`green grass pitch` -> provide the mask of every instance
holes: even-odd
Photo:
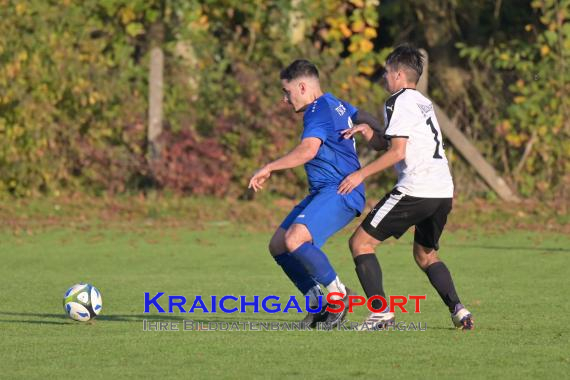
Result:
[[[464,333],[453,329],[447,310],[423,274],[416,267],[411,255],[411,232],[400,240],[384,244],[378,250],[385,277],[384,283],[388,294],[427,294],[420,314],[396,314],[399,321],[427,323],[427,331],[356,332],[348,331],[257,331],[241,332],[199,331],[143,332],[143,319],[179,321],[186,319],[209,321],[297,321],[302,314],[184,314],[160,315],[154,311],[149,315],[143,314],[144,292],[184,295],[191,300],[196,295],[271,295],[286,296],[297,293],[267,252],[268,233],[239,232],[231,226],[213,226],[202,231],[187,231],[181,228],[146,229],[140,231],[109,227],[90,229],[48,229],[29,235],[0,231],[0,378],[62,378],[79,374],[91,379],[124,378],[316,378],[320,379],[385,378],[565,378],[570,370],[569,321],[568,293],[569,289],[570,238],[561,234],[514,231],[503,235],[461,230],[443,234],[441,255],[450,268],[463,303],[475,314],[476,330]],[[61,297],[68,287],[80,281],[91,282],[101,290],[103,298],[103,314],[92,323],[73,322],[64,316]],[[348,230],[331,240],[324,248],[343,281],[362,294],[346,245]],[[365,316],[362,308],[348,319],[358,322]]]

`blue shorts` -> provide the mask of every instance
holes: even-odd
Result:
[[[296,205],[282,223],[280,227],[286,230],[293,224],[302,224],[306,226],[311,234],[314,245],[320,248],[331,236],[351,222],[360,213],[349,205],[346,195],[337,194],[337,188],[331,188],[314,193],[309,195]]]

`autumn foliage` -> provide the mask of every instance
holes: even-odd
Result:
[[[314,61],[320,69],[325,89],[380,117],[382,103],[387,96],[379,80],[384,59],[392,47],[405,40],[425,48],[430,55],[430,97],[440,104],[515,190],[524,196],[565,197],[569,184],[569,77],[570,0],[531,1],[523,7],[506,2],[473,1],[468,4],[449,0],[436,1],[384,2],[376,0],[325,1],[279,0],[253,2],[246,1],[88,0],[0,0],[0,194],[22,196],[79,190],[91,193],[119,193],[151,188],[190,194],[244,197],[247,179],[258,166],[288,151],[299,139],[301,118],[280,102],[279,70],[295,58],[304,57]],[[149,29],[156,22],[164,24],[165,82],[163,151],[156,161],[149,160],[147,138]],[[451,145],[448,152],[458,187],[465,195],[487,191]],[[272,177],[271,191],[292,197],[303,191],[305,179],[301,169]],[[393,180],[388,173],[376,178],[372,186],[388,187]],[[362,156],[369,159],[371,153],[359,145]]]

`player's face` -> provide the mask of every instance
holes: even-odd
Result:
[[[401,72],[395,69],[389,65],[385,66],[385,71],[384,76],[386,89],[391,93],[392,93],[396,92],[399,88],[399,83],[401,79]]]
[[[298,80],[286,81],[288,80],[282,80],[283,101],[289,104],[294,108],[295,112],[299,112],[303,110],[306,106],[306,102],[304,97],[306,96],[306,91],[304,83],[303,83]]]

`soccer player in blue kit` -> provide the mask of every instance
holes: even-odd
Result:
[[[350,291],[339,278],[321,248],[332,235],[341,229],[362,212],[365,205],[365,191],[362,183],[347,194],[338,194],[337,189],[345,177],[360,169],[354,139],[344,139],[341,132],[358,124],[365,123],[372,126],[379,126],[378,122],[369,114],[321,90],[318,71],[315,65],[305,60],[296,60],[281,72],[281,82],[285,101],[293,107],[294,111],[304,113],[301,141],[292,151],[280,158],[265,165],[254,174],[249,183],[249,188],[258,191],[273,172],[304,165],[309,183],[309,195],[298,204],[283,221],[272,237],[269,247],[271,255],[302,294],[309,296],[311,309],[318,305],[318,297],[323,295],[319,283],[329,291],[344,294],[342,299],[346,307]],[[319,322],[324,322],[333,327],[341,323],[345,316],[347,307],[341,313],[326,313],[324,304],[320,313],[308,313],[303,322],[312,327]],[[384,143],[380,141],[370,141],[370,145]]]

